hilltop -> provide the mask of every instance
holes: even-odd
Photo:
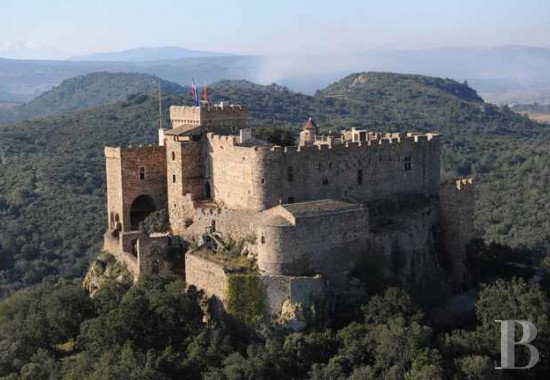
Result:
[[[278,85],[263,86],[244,81],[224,81],[210,87],[212,100],[227,99],[249,105],[253,124],[285,127],[297,132],[309,116],[313,116],[323,130],[354,126],[391,130],[423,129],[437,131],[444,135],[443,169],[446,177],[475,175],[478,183],[478,209],[476,215],[477,226],[487,241],[544,250],[550,240],[550,190],[547,158],[550,153],[549,129],[509,110],[485,103],[464,84],[408,75],[366,73],[349,76],[312,96],[297,93]],[[105,168],[103,152],[104,145],[156,144],[158,119],[158,100],[155,94],[129,95],[122,101],[62,115],[26,121],[15,125],[0,127],[0,226],[0,283],[6,289],[36,283],[49,276],[76,277],[82,275],[89,261],[98,251],[105,226],[104,215]],[[173,104],[192,104],[190,96],[165,95],[163,99],[164,125],[168,125],[168,107]],[[110,84],[122,88],[126,85]]]
[[[439,131],[449,138],[455,135],[467,133],[487,135],[535,136],[546,131],[541,125],[513,112],[507,107],[500,107],[486,102],[466,83],[459,83],[453,80],[416,75],[389,73],[366,72],[351,74],[321,90],[312,96],[294,92],[287,88],[274,84],[267,86],[258,85],[247,81],[224,81],[215,83],[211,87],[212,100],[229,100],[249,105],[253,117],[263,122],[301,123],[311,116],[315,118],[321,128],[337,130],[341,128],[353,126],[385,130],[402,131],[410,130],[425,131]]]
[[[52,116],[125,100],[128,95],[149,94],[153,92],[157,92],[160,80],[163,93],[171,94],[183,94],[185,89],[179,85],[148,74],[116,73],[99,72],[79,76],[65,80],[58,86],[44,93],[35,99],[23,105],[6,110],[0,111],[0,125],[39,117]]]

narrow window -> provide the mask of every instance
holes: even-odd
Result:
[[[176,183],[176,175],[173,175],[172,178],[172,182],[175,183]]]
[[[320,171],[322,169],[322,165],[320,161],[318,164],[318,170]]]
[[[131,239],[131,252],[136,258],[137,256],[137,239],[133,239],[132,241]]]
[[[357,173],[357,181],[358,185],[361,185],[363,182],[363,174],[362,170],[358,170]]]
[[[140,180],[145,180],[145,169],[144,167],[140,167],[139,172]]]
[[[294,177],[293,174],[293,168],[292,166],[288,166],[287,171],[287,178],[288,182],[293,182]]]
[[[412,165],[411,158],[412,157],[408,156],[404,158],[404,171],[410,171],[412,169]]]
[[[176,158],[176,153],[174,152],[172,152],[172,160],[173,162]]]
[[[261,180],[261,184],[265,184],[265,180],[263,177]]]
[[[331,160],[328,164],[329,169],[332,169],[332,163]]]
[[[328,178],[327,180],[326,178],[322,180],[322,184],[324,185],[328,185]]]
[[[292,204],[290,203],[294,203],[294,197],[288,197],[288,202],[286,203]]]
[[[261,244],[265,244],[265,238],[262,234],[260,241],[261,239]]]

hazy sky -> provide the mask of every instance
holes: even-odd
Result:
[[[179,46],[194,49],[249,53],[292,53],[298,51],[309,53],[343,53],[378,47],[412,48],[448,46],[486,46],[516,44],[550,47],[550,0],[400,0],[364,1],[336,0],[302,1],[298,0],[211,0],[207,1],[157,0],[0,0],[0,53],[16,47],[22,48],[21,52],[42,49],[42,54],[52,54],[52,49],[61,51],[60,56],[147,46]]]

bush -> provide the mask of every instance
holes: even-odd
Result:
[[[161,209],[163,210],[156,211],[147,216],[143,222],[142,227],[144,232],[149,235],[153,233],[159,233],[166,232],[169,227],[169,218],[168,213],[165,209]]]

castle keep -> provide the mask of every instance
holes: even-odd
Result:
[[[136,278],[141,274],[173,272],[182,274],[189,285],[195,285],[229,305],[231,275],[246,273],[256,276],[265,292],[265,312],[280,317],[297,305],[306,306],[329,291],[334,294],[345,293],[364,260],[380,263],[384,275],[420,279],[427,268],[446,266],[456,287],[469,287],[475,280],[468,269],[466,246],[473,236],[474,199],[471,180],[440,184],[440,137],[431,133],[381,133],[355,129],[322,135],[312,118],[303,126],[297,146],[282,147],[257,138],[247,126],[248,109],[243,106],[203,101],[199,106],[170,107],[171,129],[159,129],[159,145],[123,148],[105,147],[107,174],[107,213],[109,229],[105,235],[104,248],[127,266]],[[148,216],[158,210],[167,210],[170,226],[166,231],[146,234],[141,227]]]

